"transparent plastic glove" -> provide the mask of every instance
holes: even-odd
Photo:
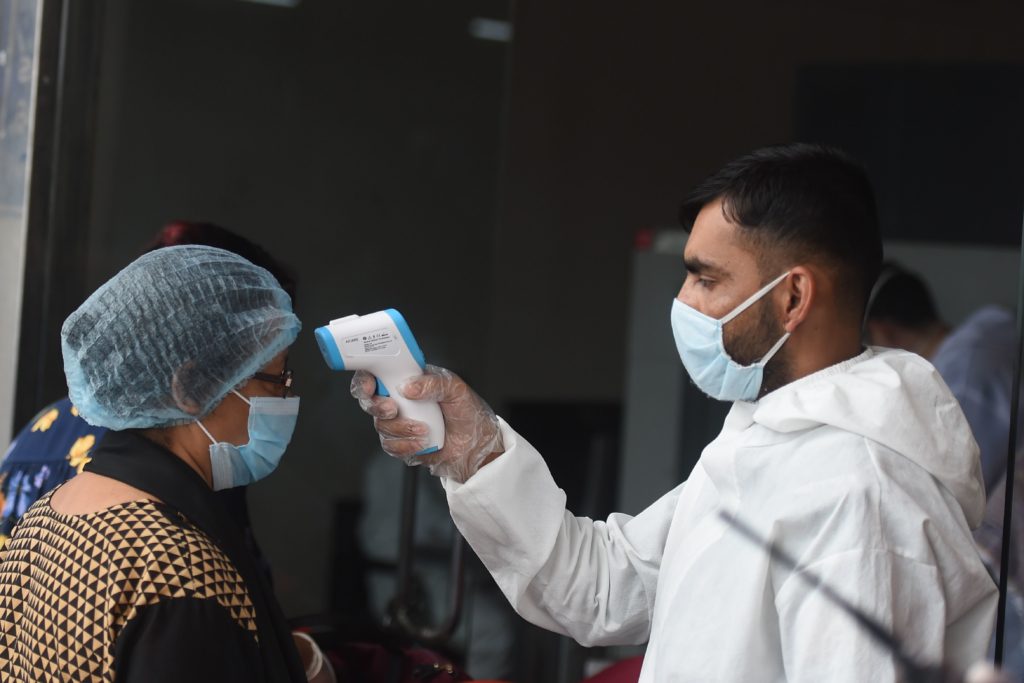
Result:
[[[306,678],[309,683],[337,683],[337,677],[333,667],[316,642],[308,634],[298,631],[293,631],[292,634],[294,643],[299,653],[301,661],[305,669]]]
[[[376,378],[368,372],[358,371],[352,379],[351,391],[363,410],[372,416],[384,451],[410,465],[427,465],[432,474],[464,483],[482,466],[504,451],[498,421],[492,409],[458,376],[446,369],[427,365],[426,374],[410,380],[397,389],[408,399],[435,401],[439,403],[445,423],[445,442],[442,450],[423,456],[414,455],[426,447],[427,426],[420,422],[398,417],[397,403],[389,398],[375,395]]]

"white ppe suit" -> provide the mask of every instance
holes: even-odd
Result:
[[[735,402],[718,437],[706,447],[690,478],[635,517],[614,513],[605,522],[573,517],[538,452],[502,422],[506,452],[462,484],[444,480],[453,519],[517,611],[527,620],[590,645],[649,643],[640,682],[895,681],[901,677],[895,658],[822,594],[728,526],[718,512],[727,509],[894,633],[910,656],[923,663],[942,663],[959,672],[986,655],[998,594],[975,549],[969,529],[979,525],[985,504],[977,447],[958,404],[929,362],[908,352],[868,349],[857,357],[788,384],[753,403]]]

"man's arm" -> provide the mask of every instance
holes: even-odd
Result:
[[[540,455],[496,416],[490,407],[453,372],[428,365],[427,373],[398,388],[408,399],[435,401],[440,405],[446,427],[444,448],[430,455],[416,455],[425,448],[425,425],[399,416],[395,400],[375,394],[376,379],[364,372],[354,374],[351,393],[374,419],[384,451],[410,465],[427,465],[433,475],[443,477],[454,521],[520,614],[538,625],[573,637],[583,644],[641,643],[648,637],[659,568],[680,487],[664,497],[636,518],[613,514],[606,523],[572,516],[565,508],[565,495],[554,483]]]
[[[476,472],[464,485],[450,479],[444,480],[453,519],[519,614],[538,626],[573,637],[583,645],[636,644],[648,639],[661,558],[681,485],[635,518],[614,513],[606,522],[574,517],[565,507],[565,494],[556,485],[538,451],[502,422],[501,427],[505,453]]]

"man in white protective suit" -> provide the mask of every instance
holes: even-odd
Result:
[[[929,363],[912,353],[862,347],[861,326],[867,294],[880,269],[882,249],[873,193],[864,172],[838,151],[818,146],[791,144],[761,149],[730,163],[698,187],[685,202],[681,216],[691,235],[685,248],[686,279],[670,311],[664,303],[683,363],[691,379],[709,396],[734,403],[717,438],[708,445],[688,478],[635,517],[615,513],[603,522],[571,515],[541,456],[453,373],[436,367],[401,388],[409,399],[439,401],[446,420],[446,446],[431,456],[412,458],[423,446],[424,425],[398,417],[394,400],[373,395],[374,377],[358,373],[352,392],[372,416],[386,451],[411,463],[424,463],[442,479],[453,519],[518,613],[531,622],[589,645],[648,643],[641,679],[644,683],[694,681],[904,681],[899,658],[807,580],[814,576],[887,629],[913,661],[959,674],[986,654],[996,609],[997,592],[972,542],[970,529],[981,523],[985,502],[977,445],[955,399]],[[742,520],[797,563],[795,567],[772,557],[726,522],[723,512]]]

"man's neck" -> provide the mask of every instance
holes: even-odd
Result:
[[[762,388],[761,397],[773,391],[805,377],[837,364],[851,359],[861,354],[864,349],[857,338],[852,338],[850,342],[829,347],[816,349],[816,353],[809,353],[799,346],[789,349],[785,357],[780,357],[778,361],[785,364],[781,370],[784,376],[771,377],[771,373],[766,369],[766,383]]]

